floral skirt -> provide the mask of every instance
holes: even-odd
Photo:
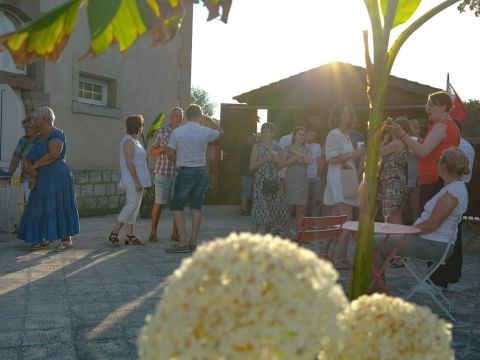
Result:
[[[380,179],[381,191],[378,196],[378,200],[390,200],[393,208],[398,208],[402,209],[406,205],[408,201],[408,190],[406,186],[405,180],[400,178],[389,178],[385,179]]]

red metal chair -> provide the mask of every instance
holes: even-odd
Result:
[[[343,232],[343,225],[347,220],[347,215],[341,215],[337,216],[311,217],[304,217],[301,222],[298,230],[296,240],[299,245],[314,241],[325,239],[336,239]],[[328,252],[324,254],[328,259]]]

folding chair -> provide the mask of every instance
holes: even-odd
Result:
[[[445,264],[449,252],[453,247],[457,237],[452,235],[452,237],[446,245],[442,256],[439,260],[427,259],[419,259],[408,257],[401,257],[401,260],[405,267],[415,279],[418,282],[411,289],[405,297],[408,300],[417,292],[421,289],[426,291],[427,293],[432,299],[447,315],[455,323],[455,318],[451,315],[452,304],[431,280],[430,277],[440,266]],[[461,216],[458,220],[458,223],[461,219]],[[427,271],[423,270],[427,267]]]
[[[472,246],[474,241],[480,238],[480,217],[476,216],[470,216],[466,215],[462,217],[462,223],[467,224],[470,228],[472,231],[472,233],[468,240],[464,241],[463,243],[463,247],[464,249],[468,249]]]
[[[14,238],[13,234],[17,224],[18,216],[19,218],[17,203],[17,197],[16,190],[11,186],[9,185],[5,187],[0,186],[0,208],[2,214],[0,224],[0,229],[8,233],[10,237]],[[6,227],[2,226],[6,224]]]
[[[304,243],[330,238],[337,238],[343,232],[343,225],[347,220],[347,215],[340,215],[338,216],[310,217],[304,217],[301,221],[299,228],[297,232],[296,240],[299,245],[306,244]]]

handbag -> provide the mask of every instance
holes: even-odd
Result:
[[[347,165],[347,167],[342,167],[341,174],[341,178],[342,190],[344,198],[353,199],[357,199],[359,196],[359,182],[357,173],[356,169],[351,167]]]
[[[268,195],[273,195],[277,193],[280,189],[280,186],[278,180],[272,179],[265,179],[263,182],[262,186],[262,190],[263,194]]]

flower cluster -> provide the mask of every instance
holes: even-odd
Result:
[[[451,348],[451,325],[440,319],[427,308],[412,304],[401,299],[378,294],[363,296],[352,302],[339,319],[345,330],[345,336],[339,353],[338,348],[326,349],[322,357],[326,359],[388,359],[431,360],[454,359],[454,354]]]
[[[162,359],[313,359],[322,349],[338,342],[341,332],[337,318],[348,304],[341,287],[336,283],[338,275],[329,263],[322,261],[312,252],[287,241],[272,237],[243,233],[230,235],[227,239],[219,239],[200,246],[191,258],[185,260],[169,279],[162,300],[153,317],[149,319],[140,334],[139,343],[140,358],[144,360]]]

